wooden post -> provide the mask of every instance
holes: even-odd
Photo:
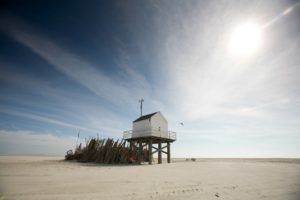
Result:
[[[171,161],[171,157],[170,146],[170,142],[167,142],[167,154],[168,152],[167,157],[167,162],[170,163]]]
[[[161,141],[159,141],[158,146],[158,163],[161,164],[162,162],[162,158],[161,145]]]
[[[129,144],[129,156],[132,156],[132,152],[133,150],[132,147],[133,149],[132,141],[130,141]]]
[[[139,141],[138,152],[138,163],[141,164],[142,158],[142,145],[141,141]]]
[[[152,164],[152,139],[150,139],[149,144],[149,164]]]

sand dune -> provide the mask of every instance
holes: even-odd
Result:
[[[2,199],[28,199],[32,200],[37,199],[41,200],[56,199],[132,199],[223,199],[234,199],[238,200],[245,199],[300,200],[300,164],[299,160],[287,159],[197,159],[197,162],[188,162],[178,159],[174,163],[161,165],[117,166],[91,164],[71,162],[64,162],[62,157],[14,156],[0,156],[0,195],[2,195]]]

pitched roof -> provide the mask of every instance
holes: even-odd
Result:
[[[145,115],[142,116],[133,121],[134,122],[136,122],[151,118],[151,117],[157,113],[159,112],[154,112],[156,113],[153,113]]]

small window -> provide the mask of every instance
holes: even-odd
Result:
[[[158,131],[160,131],[161,127],[158,127]]]

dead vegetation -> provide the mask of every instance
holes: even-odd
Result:
[[[138,152],[134,145],[130,148],[124,140],[119,141],[119,140],[115,141],[109,138],[107,139],[92,138],[86,141],[86,145],[82,148],[82,144],[76,147],[74,153],[73,150],[68,150],[65,156],[65,160],[75,160],[81,162],[92,162],[108,164],[118,164],[135,163],[137,159]],[[145,162],[147,159],[148,151],[147,149],[143,149],[142,153],[142,157]]]

